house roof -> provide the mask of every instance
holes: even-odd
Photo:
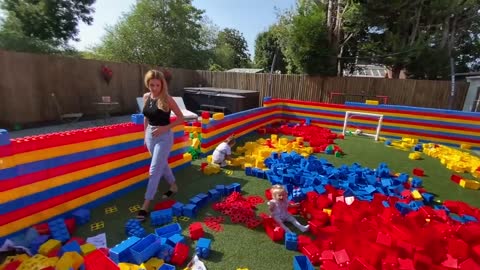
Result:
[[[231,72],[244,73],[259,73],[263,71],[263,69],[246,68],[234,68],[229,70],[225,71],[227,72]]]

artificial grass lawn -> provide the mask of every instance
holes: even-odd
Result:
[[[408,152],[386,147],[381,143],[365,137],[346,137],[346,139],[336,141],[347,155],[341,158],[337,158],[331,155],[318,154],[327,159],[337,166],[356,162],[366,167],[375,168],[382,162],[386,162],[394,172],[403,172],[411,174],[413,168],[418,167],[423,168],[427,176],[423,178],[423,185],[430,192],[438,195],[438,199],[445,200],[461,200],[480,208],[480,191],[466,190],[449,180],[452,172],[441,165],[439,160],[424,156],[423,160],[408,160]],[[231,224],[227,216],[224,223],[224,232],[215,232],[204,226],[205,236],[212,239],[212,251],[210,257],[204,261],[208,269],[228,269],[247,268],[251,270],[275,268],[276,269],[292,269],[293,256],[300,253],[286,250],[283,243],[274,243],[268,238],[261,224],[254,230],[249,229],[243,224]],[[206,176],[199,171],[200,163],[205,160],[195,160],[191,166],[175,173],[180,191],[174,198],[178,201],[184,203],[198,193],[205,192],[219,184],[239,183],[245,196],[252,195],[260,195],[264,198],[264,190],[270,187],[269,181],[247,176],[242,169],[233,168],[233,175],[227,175],[222,172],[216,175]],[[127,238],[124,227],[128,219],[133,218],[136,213],[130,213],[129,207],[142,203],[145,188],[141,188],[106,204],[92,211],[91,222],[77,229],[76,235],[84,237],[92,236],[102,232],[106,233],[108,246],[112,247]],[[217,216],[221,215],[208,205],[201,209],[196,219],[185,221],[178,221],[181,225],[187,240],[191,245],[189,259],[193,254],[195,245],[189,239],[188,225],[195,221],[203,221],[205,216]],[[89,224],[101,221],[106,225],[103,229],[91,232]],[[252,135],[239,141],[237,145],[243,145],[242,141],[255,140],[260,137]],[[258,206],[257,215],[262,212],[268,212],[265,203]],[[105,208],[116,206],[117,212],[110,214],[105,214]],[[160,185],[159,199],[168,186],[163,181]],[[148,220],[143,225],[149,234],[154,231]],[[464,175],[471,180],[472,175]],[[306,220],[299,219],[303,224]]]

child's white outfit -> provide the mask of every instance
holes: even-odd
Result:
[[[213,153],[212,160],[213,163],[220,164],[221,167],[225,167],[227,165],[225,160],[227,155],[231,155],[231,148],[228,143],[224,142],[221,142],[216,148]]]
[[[309,225],[303,226],[305,225],[300,224],[288,211],[288,200],[279,201],[279,200],[272,199],[267,203],[270,208],[273,208],[271,213],[271,217],[286,231],[284,232],[291,232],[291,231],[283,222],[287,221],[291,223],[297,228],[301,231],[304,232],[308,230],[309,229]]]

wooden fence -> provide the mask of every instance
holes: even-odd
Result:
[[[88,116],[100,113],[93,103],[100,101],[102,96],[109,96],[120,104],[114,113],[125,114],[137,112],[136,98],[146,91],[143,85],[143,75],[151,67],[146,65],[109,62],[48,55],[41,55],[0,50],[0,127],[9,128],[16,124],[30,124],[60,119],[50,93],[55,93],[63,113],[81,112]],[[349,94],[376,95],[384,95],[389,97],[389,103],[394,104],[438,108],[447,108],[451,82],[442,81],[399,80],[391,79],[326,77],[299,75],[272,75],[272,92],[268,91],[270,74],[253,74],[218,72],[178,69],[170,69],[174,78],[170,84],[170,94],[175,95],[182,95],[184,86],[203,86],[255,90],[259,91],[261,100],[266,95],[281,98],[327,102],[330,92],[341,92]],[[462,109],[469,83],[457,82],[457,92],[454,102],[454,109]],[[100,72],[102,65],[107,65],[114,73],[109,85],[104,81]],[[337,102],[356,101],[351,99],[337,100]]]

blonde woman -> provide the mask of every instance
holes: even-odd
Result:
[[[150,203],[154,198],[161,178],[164,177],[170,185],[170,189],[163,194],[164,199],[170,197],[178,191],[176,180],[168,163],[168,159],[173,143],[173,135],[171,128],[179,124],[183,124],[184,118],[182,113],[175,101],[168,93],[168,87],[163,73],[157,70],[150,70],[145,74],[144,81],[145,85],[150,91],[143,96],[144,105],[143,112],[144,116],[145,144],[152,157],[149,172],[149,179],[142,209],[138,212],[137,219],[144,221],[148,215]],[[172,110],[176,116],[176,121],[170,122],[170,114]]]

